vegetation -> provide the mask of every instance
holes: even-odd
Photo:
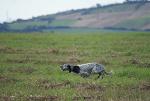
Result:
[[[107,101],[150,101],[150,52],[150,34],[143,32],[121,32],[123,33],[118,32],[112,33],[114,32],[93,32],[85,33],[81,32],[75,33],[74,32],[66,33],[61,32],[61,33],[56,32],[54,33],[33,33],[29,34],[15,33],[0,33],[0,100],[5,101],[9,100],[20,101],[26,100],[33,101],[38,100],[51,101],[55,100],[61,101],[84,100]],[[58,65],[65,63],[70,63],[75,64],[86,63],[89,62],[97,62],[105,65],[107,71],[112,71],[113,73],[112,78],[106,76],[102,79],[94,80],[98,75],[92,75],[88,78],[83,78],[76,74],[61,71]]]
[[[54,22],[53,20],[50,24],[50,26],[68,26],[74,23],[76,21],[74,20],[55,20]]]
[[[8,31],[9,28],[7,24],[5,22],[4,24],[0,24],[0,31],[3,32]]]
[[[103,6],[99,5],[101,4],[96,4],[96,6],[94,7],[83,9],[73,10],[62,12],[55,14],[39,16],[40,17],[34,17],[31,19],[25,20],[19,19],[10,23],[8,23],[0,24],[0,32],[4,31],[7,32],[33,32],[42,32],[49,29],[54,29],[55,26],[56,28],[56,29],[64,27],[80,28],[102,28],[106,29],[106,28],[110,29],[131,30],[138,30],[136,31],[143,30],[148,31],[150,30],[149,25],[150,27],[150,10],[149,12],[150,1],[144,0],[127,0],[127,1],[121,4],[114,4]]]
[[[150,23],[150,19],[149,21],[150,17],[148,16],[144,16],[146,17],[143,17],[135,19],[130,19],[117,24],[117,25],[114,26],[116,27],[118,27],[125,28],[123,27],[127,26],[127,28],[131,28],[136,29],[137,27],[141,27],[147,24],[148,23]]]
[[[149,0],[126,0],[126,2],[147,2]]]

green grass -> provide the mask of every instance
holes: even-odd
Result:
[[[110,101],[150,101],[150,92],[149,88],[150,82],[150,43],[150,34],[143,32],[123,32],[125,33],[117,32],[113,33],[111,32],[81,33],[80,32],[76,33],[71,32],[69,33],[58,32],[60,33],[54,32],[56,33],[33,33],[29,34],[23,33],[0,33],[0,100],[11,99],[16,101],[25,100],[29,100],[34,101],[39,99],[44,100],[52,99],[52,97],[56,97],[56,100],[61,101],[83,100]],[[102,64],[106,66],[106,71],[112,71],[113,73],[112,79],[107,76],[103,79],[94,80],[98,75],[92,75],[88,78],[83,78],[76,74],[72,73],[64,72],[60,70],[59,65],[66,63],[70,63],[77,64],[86,63],[88,62],[97,62]]]

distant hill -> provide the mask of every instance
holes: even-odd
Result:
[[[150,31],[150,2],[148,1],[144,2],[128,2],[120,4],[114,4],[105,6],[97,5],[96,7],[92,7],[87,9],[83,9],[73,10],[57,13],[58,14],[45,15],[26,20],[19,19],[13,22],[9,23],[0,24],[0,31],[43,31],[52,29],[69,28],[93,28],[108,29],[112,29],[131,30],[145,30]]]

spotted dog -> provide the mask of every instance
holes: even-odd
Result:
[[[69,71],[70,73],[73,72],[79,74],[83,77],[88,77],[92,74],[98,74],[98,78],[100,78],[101,75],[102,80],[105,74],[111,76],[111,72],[109,73],[106,72],[103,65],[102,64],[94,63],[85,63],[87,64],[76,65],[68,64],[64,64],[59,67],[64,71]]]

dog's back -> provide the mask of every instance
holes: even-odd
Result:
[[[79,71],[83,72],[94,73],[98,73],[104,70],[104,66],[100,64],[94,63],[88,63],[84,64],[78,65],[79,66],[81,70]]]

